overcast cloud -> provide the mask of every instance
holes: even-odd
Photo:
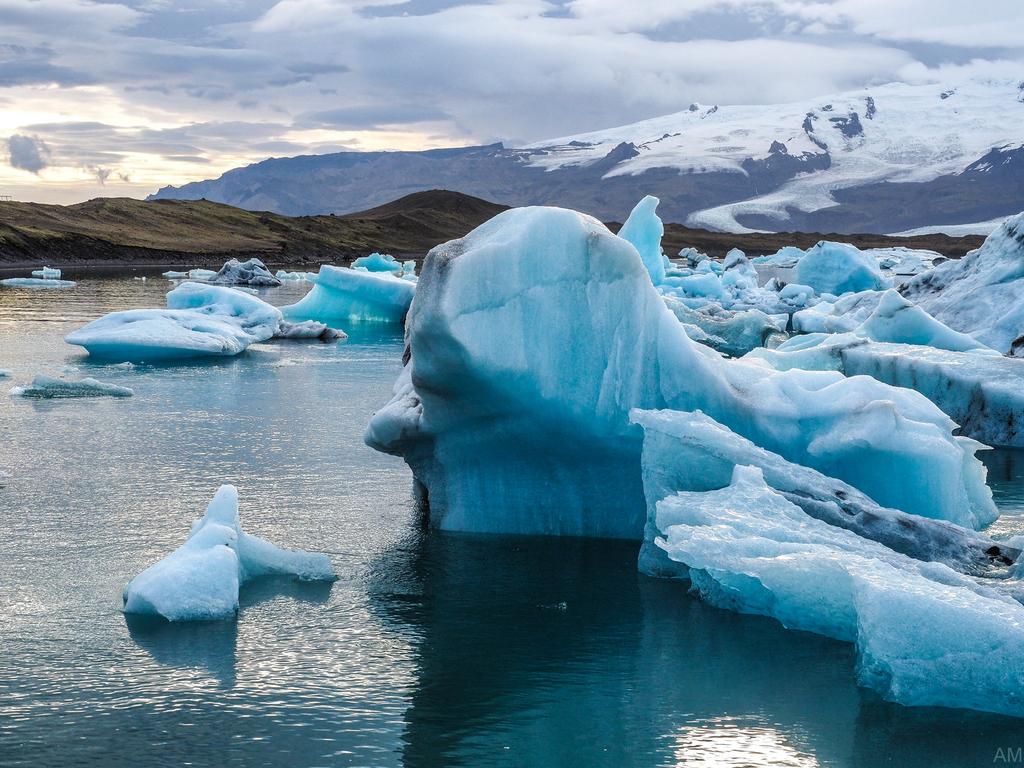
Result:
[[[1024,25],[1024,3],[1019,0],[832,0],[495,0],[489,3],[442,0],[138,0],[100,3],[83,0],[0,0],[0,140],[9,152],[0,167],[0,192],[30,199],[68,202],[99,194],[145,195],[163,184],[215,176],[229,168],[273,156],[355,149],[414,149],[501,140],[513,144],[606,127],[683,109],[693,101],[712,104],[763,103],[799,99],[894,80],[956,80],[970,74],[1024,78],[1024,58],[1019,31]]]

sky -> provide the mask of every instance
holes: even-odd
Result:
[[[1024,77],[1024,0],[456,0],[0,0],[0,194],[38,202],[71,203],[98,196],[145,196],[161,186],[214,177],[231,168],[272,157],[350,150],[419,149],[500,142],[512,145],[605,128],[683,110],[690,104],[757,104],[798,100],[891,81],[934,82],[973,76]]]

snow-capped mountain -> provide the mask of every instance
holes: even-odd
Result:
[[[350,153],[270,160],[226,173],[220,179],[161,189],[155,197],[206,198],[237,205],[294,214],[353,211],[417,190],[444,187],[514,205],[557,204],[585,210],[605,219],[621,218],[644,193],[662,197],[661,213],[670,220],[729,232],[743,229],[890,232],[986,222],[1024,209],[1024,82],[970,80],[954,85],[912,85],[897,83],[790,104],[747,106],[691,105],[681,112],[624,126],[507,149],[501,145],[424,152]]]

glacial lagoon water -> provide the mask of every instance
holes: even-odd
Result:
[[[423,531],[410,498],[411,475],[401,461],[366,449],[360,435],[371,412],[386,401],[401,363],[401,333],[377,328],[352,329],[347,343],[266,343],[233,360],[128,370],[96,365],[61,340],[67,331],[109,310],[162,304],[167,280],[69,274],[79,287],[60,291],[0,290],[0,368],[14,371],[0,398],[0,595],[0,766],[687,766],[707,768],[738,766],[991,766],[1024,748],[1024,721],[961,711],[899,708],[855,687],[852,648],[814,635],[786,631],[774,621],[712,609],[687,595],[683,586],[637,575],[634,545],[604,541],[462,536]],[[239,486],[244,528],[283,546],[329,552],[341,579],[329,586],[267,581],[244,588],[238,621],[176,626],[127,620],[120,610],[120,590],[130,577],[177,546],[222,481]],[[6,388],[66,367],[136,390],[131,400],[27,401],[6,396]],[[1005,533],[1024,532],[1024,454],[994,451],[987,458]],[[292,302],[309,287],[301,283],[264,292],[274,304]]]

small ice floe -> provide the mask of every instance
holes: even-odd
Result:
[[[240,262],[236,259],[232,259],[225,263],[219,272],[208,280],[213,283],[221,285],[263,287],[274,287],[282,285],[282,281],[269,272],[264,263],[258,259],[252,258],[244,262]]]
[[[35,288],[67,288],[76,286],[76,282],[56,279],[31,277],[33,278],[11,278],[0,280],[0,284],[6,287]]]
[[[32,271],[32,276],[37,278],[52,279],[59,279],[62,274],[61,269],[51,268],[45,266],[41,269]]]
[[[0,378],[9,378],[11,375],[11,371],[7,369],[0,369]]]
[[[21,397],[43,399],[64,398],[97,397],[107,396],[120,398],[134,396],[134,391],[129,388],[107,383],[101,382],[93,378],[85,378],[78,380],[69,380],[43,375],[37,375],[30,386],[24,387],[15,387],[10,390],[12,395]]]
[[[185,544],[131,580],[123,591],[124,613],[158,616],[171,621],[196,621],[232,618],[238,611],[240,585],[258,577],[290,575],[304,581],[334,581],[337,577],[326,555],[279,548],[262,539],[244,532],[240,527],[237,489],[232,485],[222,485],[208,506],[204,516],[195,522]]]
[[[291,323],[283,320],[274,338],[295,340],[316,339],[325,342],[348,339],[347,334],[340,330],[329,327],[323,323],[311,320],[301,322]]]
[[[169,271],[162,273],[162,276],[168,279],[183,279],[188,278],[189,274],[187,271]]]
[[[302,281],[307,280],[308,272],[292,272],[282,269],[275,272],[275,277],[283,281]]]

